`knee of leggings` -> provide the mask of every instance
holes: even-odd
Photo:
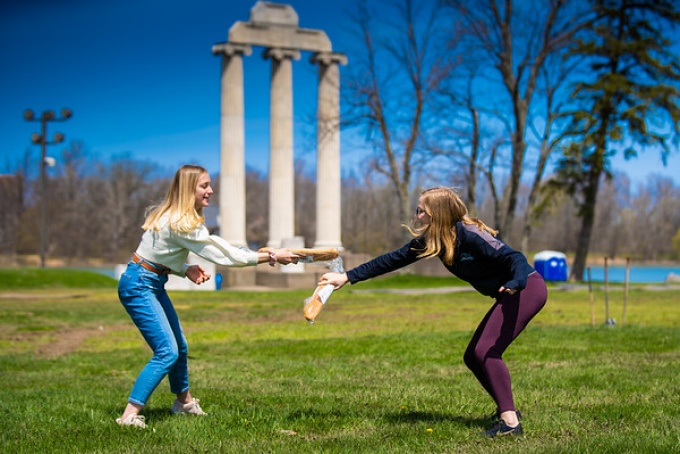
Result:
[[[478,360],[472,351],[468,350],[469,351],[466,351],[463,357],[464,362],[469,369],[475,369],[479,362]]]
[[[476,368],[476,366],[483,364],[487,355],[489,353],[478,348],[471,349],[466,350],[463,358],[466,365],[471,369]]]

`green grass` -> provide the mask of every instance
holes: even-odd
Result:
[[[588,292],[552,290],[548,304],[505,355],[511,371],[517,404],[524,416],[525,438],[488,440],[479,436],[494,405],[460,359],[471,334],[492,300],[473,293],[411,295],[353,292],[366,286],[349,287],[335,293],[313,326],[302,318],[302,300],[312,291],[239,292],[171,292],[190,345],[190,373],[192,390],[210,416],[204,418],[172,416],[168,410],[174,398],[164,380],[143,412],[152,430],[122,429],[114,423],[124,406],[133,381],[149,357],[149,351],[118,301],[114,288],[76,288],[55,283],[50,291],[26,289],[0,293],[0,378],[3,384],[1,442],[5,453],[69,452],[86,453],[245,453],[493,453],[510,452],[565,453],[678,452],[680,448],[680,384],[677,378],[680,355],[680,310],[676,291],[631,290],[625,326],[620,326],[622,292],[610,296],[610,308],[620,325],[604,326],[604,301],[602,293],[595,293],[596,326],[591,327]]]
[[[50,268],[22,268],[18,269],[12,268],[0,268],[0,291],[4,291],[18,289],[42,289],[65,288],[116,288],[118,284],[116,280],[99,273],[83,271],[75,271],[66,269]]]
[[[410,274],[404,274],[400,275],[391,275],[355,284],[357,288],[366,289],[401,289],[420,288],[424,287],[435,288],[464,286],[468,287],[468,284],[457,278],[450,276],[441,277],[439,276],[422,276]]]

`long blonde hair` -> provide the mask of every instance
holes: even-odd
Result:
[[[163,226],[161,220],[167,213],[170,228],[175,231],[183,233],[189,232],[205,222],[203,214],[203,208],[196,209],[195,191],[199,180],[208,171],[204,168],[196,165],[183,165],[177,171],[163,201],[159,206],[150,207],[142,229],[147,230],[160,230]]]
[[[496,237],[498,232],[490,228],[479,219],[469,217],[467,208],[459,196],[451,189],[444,187],[434,187],[421,192],[421,198],[424,209],[431,220],[429,224],[420,224],[415,217],[410,225],[405,226],[414,237],[422,236],[425,240],[425,248],[419,253],[418,258],[440,256],[443,263],[447,265],[453,265],[457,235],[455,224],[459,221],[469,225],[476,225],[481,231],[485,231]]]

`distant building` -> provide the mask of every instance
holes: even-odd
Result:
[[[18,238],[19,221],[23,207],[23,177],[19,175],[0,175],[0,256],[14,256],[16,253]],[[4,262],[0,257],[0,263]]]

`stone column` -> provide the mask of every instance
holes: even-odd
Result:
[[[219,221],[220,236],[233,245],[239,247],[247,245],[246,237],[245,174],[245,157],[244,95],[243,82],[243,62],[242,55],[251,55],[251,46],[225,43],[213,46],[213,53],[222,55],[220,137],[220,174]]]
[[[339,97],[340,91],[339,64],[347,64],[347,59],[344,54],[328,52],[322,52],[312,55],[311,62],[319,65],[317,121],[317,182],[316,205],[316,239],[314,247],[342,247],[341,238],[341,177],[340,154],[340,106]]]
[[[292,73],[292,59],[298,60],[301,54],[298,50],[271,48],[264,51],[263,58],[271,58],[270,114],[270,155],[269,178],[269,239],[267,245],[271,247],[281,247],[282,240],[294,237],[294,170],[293,147],[293,96]]]

